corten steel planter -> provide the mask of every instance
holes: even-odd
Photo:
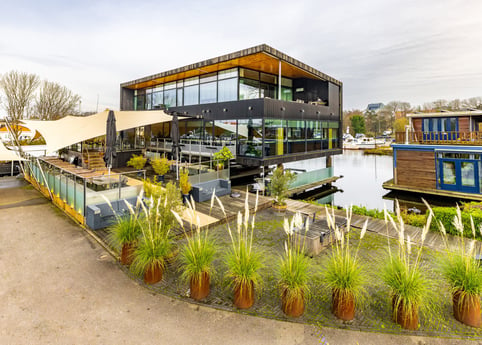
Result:
[[[342,295],[337,289],[332,292],[332,311],[336,317],[340,319],[345,321],[349,321],[353,319],[355,314],[355,303],[354,298],[352,294],[346,294]]]
[[[123,265],[129,265],[132,263],[134,256],[134,252],[136,248],[135,244],[128,242],[130,243],[125,243],[122,247],[120,260]]]
[[[154,265],[147,268],[144,273],[144,282],[147,284],[154,284],[162,280],[163,273],[163,269],[158,265]]]
[[[290,301],[288,301],[286,289],[282,294],[282,309],[284,313],[288,316],[293,317],[298,317],[304,314],[305,304],[304,294],[295,298]]]
[[[247,284],[240,284],[235,287],[234,296],[234,303],[237,308],[242,309],[247,309],[251,307],[254,303],[254,285],[252,281],[251,281]]]
[[[203,272],[200,281],[196,281],[192,278],[191,277],[190,284],[190,297],[196,300],[201,300],[208,296],[210,292],[210,276],[207,272]]]
[[[395,322],[399,324],[403,328],[409,330],[417,330],[419,325],[418,326],[419,318],[418,309],[413,309],[411,314],[404,310],[403,303],[399,303],[398,308],[396,305],[396,297],[394,296],[392,300],[393,318]],[[397,310],[394,309],[397,308]]]
[[[481,327],[481,318],[480,301],[479,296],[467,296],[461,301],[462,290],[460,290],[453,293],[453,311],[455,319],[469,326],[478,328]]]
[[[284,204],[280,205],[280,204],[273,203],[272,208],[277,211],[280,212],[285,212],[287,208],[287,204]]]

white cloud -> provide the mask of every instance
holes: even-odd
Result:
[[[0,74],[13,69],[39,74],[43,78],[62,83],[82,96],[82,109],[95,110],[99,96],[99,109],[119,107],[119,83],[167,70],[262,43],[266,43],[344,82],[344,96],[345,108],[363,107],[370,102],[399,99],[418,104],[440,98],[465,98],[482,95],[481,75],[482,35],[479,14],[482,9],[482,4],[475,0],[457,1],[372,0],[362,1],[348,0],[339,2],[327,1],[248,1],[228,3],[220,1],[184,1],[172,2],[124,1],[37,2],[19,1],[5,5],[0,17]]]

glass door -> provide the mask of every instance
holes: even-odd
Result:
[[[440,178],[439,183],[441,189],[448,190],[470,193],[479,193],[479,177],[478,160],[447,159],[439,159],[439,172]]]

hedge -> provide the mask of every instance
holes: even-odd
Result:
[[[435,231],[439,231],[439,220],[443,224],[445,228],[447,233],[454,235],[459,235],[458,231],[453,224],[454,217],[456,216],[456,208],[452,207],[435,207],[432,209],[435,216],[435,221],[432,221],[431,230]],[[464,237],[473,237],[471,226],[470,217],[471,215],[475,226],[476,236],[477,239],[482,239],[479,228],[482,224],[482,210],[475,208],[469,208],[461,212],[462,218],[462,222],[464,226]]]

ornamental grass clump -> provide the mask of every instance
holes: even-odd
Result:
[[[139,220],[141,231],[141,236],[134,254],[134,258],[131,267],[131,271],[137,275],[144,275],[144,281],[149,284],[154,284],[161,280],[166,266],[166,261],[168,257],[172,255],[173,247],[173,238],[170,227],[164,225],[165,219],[163,209],[165,209],[169,203],[167,194],[155,201],[151,198],[146,207],[142,202],[142,216]]]
[[[405,236],[405,229],[398,202],[396,200],[396,213],[397,223],[393,218],[385,209],[385,221],[387,228],[388,252],[388,259],[382,270],[382,280],[387,284],[391,291],[392,316],[394,321],[401,325],[402,328],[413,330],[418,329],[419,325],[419,309],[429,312],[430,307],[430,300],[433,283],[429,278],[427,269],[422,264],[422,256],[423,244],[430,227],[432,217],[432,213],[430,213],[422,230],[419,246],[414,257],[412,254],[412,243],[409,235]],[[396,252],[393,252],[390,247],[390,240],[388,236],[388,224],[391,224],[398,234],[398,248]]]
[[[227,227],[231,242],[231,247],[227,252],[225,258],[225,262],[228,268],[227,277],[231,280],[231,284],[234,294],[234,304],[241,309],[246,309],[251,307],[254,303],[254,296],[255,288],[261,286],[262,280],[259,270],[264,266],[263,257],[260,251],[253,246],[253,242],[255,223],[255,219],[258,202],[258,192],[256,195],[254,214],[250,216],[248,200],[249,194],[247,191],[246,194],[244,216],[239,211],[237,218],[236,229],[234,232],[227,222]],[[218,197],[215,197],[225,217],[226,213],[222,204]]]
[[[459,321],[473,327],[481,327],[480,296],[482,293],[482,271],[479,261],[475,259],[476,253],[476,244],[475,239],[476,235],[475,224],[470,217],[471,231],[473,239],[469,242],[467,249],[467,241],[464,237],[464,226],[460,208],[457,206],[455,215],[453,221],[453,225],[460,235],[457,238],[457,245],[451,248],[448,242],[447,235],[444,224],[439,221],[439,227],[445,243],[447,254],[443,259],[441,263],[442,273],[450,285],[452,294],[454,317]],[[482,227],[479,230],[482,236]]]
[[[135,209],[125,199],[124,201],[129,211],[128,215],[119,216],[114,210],[109,200],[103,195],[102,195],[113,212],[116,218],[115,223],[108,228],[107,242],[113,247],[118,249],[119,247],[121,252],[120,259],[121,263],[125,265],[131,264],[133,258],[133,254],[139,237],[141,232],[138,220],[139,216],[139,210],[140,204],[137,202]]]
[[[289,316],[297,317],[303,314],[305,307],[305,300],[308,296],[309,292],[309,287],[308,283],[310,276],[309,274],[311,265],[310,258],[305,255],[305,249],[304,236],[296,232],[296,229],[301,229],[303,225],[303,220],[301,215],[298,211],[292,218],[290,222],[286,217],[284,220],[284,230],[288,236],[285,242],[285,250],[279,261],[279,279],[278,283],[281,291],[282,307],[283,312]],[[309,223],[306,223],[305,232],[308,231]]]
[[[363,299],[366,292],[364,285],[366,281],[366,275],[364,271],[358,255],[360,244],[367,230],[367,222],[366,220],[360,234],[360,240],[354,253],[350,245],[351,228],[352,208],[346,209],[346,232],[336,225],[335,218],[334,209],[332,209],[332,213],[325,207],[328,226],[334,234],[335,240],[328,262],[322,274],[327,286],[332,292],[332,310],[336,317],[346,321],[352,320],[354,318],[356,306],[360,304]]]
[[[187,212],[190,222],[190,234],[188,234],[184,228],[184,223],[178,212],[172,211],[178,222],[184,231],[186,239],[186,243],[181,250],[180,258],[181,268],[181,278],[190,283],[190,295],[193,299],[200,300],[206,297],[210,291],[210,284],[211,278],[214,273],[213,259],[216,252],[215,242],[209,235],[208,228],[201,233],[201,228],[200,219],[195,210],[195,204],[192,199],[188,204]]]

